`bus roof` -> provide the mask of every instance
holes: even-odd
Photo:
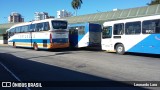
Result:
[[[99,23],[101,24],[106,21],[110,21],[117,20],[126,19],[133,18],[142,17],[156,15],[160,15],[160,4],[156,4],[158,5],[154,5],[148,6],[140,7],[125,9],[120,9],[116,11],[101,12],[92,14],[83,15],[70,17],[66,17],[65,19],[67,19],[69,23],[75,23],[88,22]]]
[[[115,23],[123,23],[130,22],[141,21],[155,19],[160,19],[160,15],[155,15],[151,16],[141,17],[126,19],[116,20],[112,21],[108,21],[103,23],[103,26],[109,26]]]
[[[47,22],[48,20],[48,22],[53,20],[58,21],[56,20],[61,21],[66,21],[67,23],[67,20],[63,19],[56,19],[50,18],[52,19],[47,19],[34,21],[26,22],[19,23],[15,25],[14,25],[9,29],[7,31],[11,29],[12,28],[14,28],[18,26],[28,25],[34,23]]]
[[[55,20],[62,21],[68,21],[65,19],[59,19],[55,18],[57,19],[51,18],[49,19],[39,20],[35,21],[31,21],[32,23],[36,23],[41,22],[50,21],[54,20],[57,21]]]

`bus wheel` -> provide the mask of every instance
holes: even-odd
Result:
[[[14,41],[13,43],[13,47],[16,48],[16,45]]]
[[[125,49],[123,45],[124,44],[120,44],[116,45],[116,53],[122,55],[125,53]]]
[[[33,46],[34,50],[38,51],[38,46],[35,42]]]

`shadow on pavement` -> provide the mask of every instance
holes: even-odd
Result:
[[[160,58],[160,55],[156,54],[152,54],[140,53],[133,53],[129,52],[124,55],[131,55],[138,56],[147,57],[156,58]]]
[[[70,48],[56,49],[52,49],[48,51],[53,52],[61,52],[61,51],[65,52],[69,51],[67,52],[72,51],[97,51],[95,52],[100,51],[102,51],[100,47],[83,47],[81,48]]]
[[[87,74],[80,72],[75,71],[63,68],[56,66],[51,65],[39,62],[32,61],[28,59],[25,59],[14,56],[12,54],[0,53],[0,62],[2,63],[10,70],[23,82],[42,82],[42,86],[46,86],[47,87],[39,88],[29,88],[32,90],[76,90],[104,90],[108,89],[115,90],[147,90],[146,88],[138,87],[131,87],[134,86],[126,83],[128,82],[120,82],[109,79],[99,77]],[[0,82],[1,80],[10,81],[10,80],[7,75],[10,73],[5,73],[1,72],[1,76],[3,74],[7,74],[2,76],[7,76],[5,77],[2,80],[0,76]],[[10,90],[17,90],[16,88],[8,88]],[[26,88],[18,88],[18,90],[20,89],[20,90],[22,89],[26,90]],[[1,88],[4,90],[7,88],[3,88]]]

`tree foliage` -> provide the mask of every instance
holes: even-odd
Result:
[[[77,10],[81,8],[81,4],[83,4],[82,0],[72,0],[71,4],[73,9],[75,10],[76,15],[77,17]]]
[[[160,4],[160,0],[151,0],[151,2],[147,4],[150,5]]]
[[[81,8],[81,4],[83,4],[82,0],[72,0],[72,4],[71,2],[72,8],[76,10]]]

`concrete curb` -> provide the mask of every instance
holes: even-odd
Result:
[[[8,46],[8,44],[0,44],[0,46]]]

